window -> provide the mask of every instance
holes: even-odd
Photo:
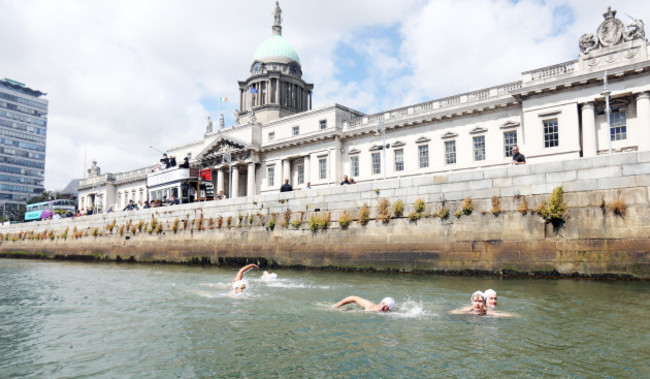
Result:
[[[505,157],[511,157],[514,155],[513,152],[513,147],[517,145],[517,131],[507,131],[509,132],[504,132],[504,149]]]
[[[381,172],[381,158],[380,153],[372,153],[372,174],[380,174]]]
[[[349,159],[351,159],[351,176],[356,177],[360,176],[359,175],[359,156],[353,156]]]
[[[611,141],[626,140],[626,115],[625,111],[618,111],[620,112],[610,113],[610,135]]]
[[[445,150],[446,164],[455,164],[456,162],[456,154],[455,141],[446,141],[445,144]]]
[[[304,182],[304,164],[299,164],[297,168],[298,174],[298,184],[303,184]]]
[[[268,135],[268,141],[273,141],[275,138],[275,132],[269,132]]]
[[[298,126],[294,126],[292,130],[292,135],[295,136],[299,135],[300,131],[300,127]]]
[[[327,160],[326,158],[323,158],[319,159],[319,177],[322,181],[323,180],[327,179]]]
[[[478,136],[473,138],[474,152],[474,160],[477,161],[481,161],[485,160],[485,136]]]
[[[274,167],[268,167],[267,172],[267,176],[268,186],[270,187],[274,186]]]
[[[428,145],[419,145],[418,147],[419,167],[421,168],[425,168],[429,167],[429,152]]]
[[[404,169],[404,153],[403,149],[399,149],[394,151],[395,165],[395,171],[403,171]]]
[[[320,130],[323,130],[327,128],[327,120],[320,120],[319,122],[320,126]]]
[[[557,119],[553,119],[549,120],[543,120],[544,132],[544,138],[545,148],[555,147],[559,145],[559,141],[558,124]]]

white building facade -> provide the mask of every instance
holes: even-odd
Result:
[[[230,197],[250,196],[278,191],[287,178],[294,190],[304,189],[309,182],[313,188],[340,184],[344,174],[361,182],[483,168],[511,164],[513,146],[517,145],[528,163],[548,162],[622,152],[650,150],[650,64],[647,41],[641,19],[625,26],[616,16],[616,11],[608,9],[595,34],[588,33],[579,38],[579,59],[522,73],[519,81],[369,115],[338,104],[312,109],[311,102],[312,85],[302,80],[302,67],[296,52],[282,35],[281,10],[276,6],[273,33],[256,51],[248,79],[240,82],[240,105],[234,126],[225,129],[222,121],[215,131],[210,122],[202,139],[167,151],[177,157],[191,156],[191,167],[209,171],[216,192],[222,190]],[[91,197],[104,190],[102,209],[112,206],[120,210],[126,198],[118,193],[147,192],[147,175],[140,174],[139,178],[121,186],[94,178],[83,181],[79,189],[80,207],[89,206]]]

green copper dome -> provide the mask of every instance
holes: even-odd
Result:
[[[254,60],[273,57],[282,57],[293,60],[300,63],[300,61],[297,53],[289,41],[280,35],[272,35],[260,44],[255,53]]]

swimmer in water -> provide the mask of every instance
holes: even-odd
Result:
[[[366,311],[374,311],[385,312],[392,311],[395,305],[395,302],[393,298],[389,297],[384,298],[378,305],[370,301],[357,296],[350,296],[343,299],[332,306],[332,308],[338,308],[346,304],[355,303],[361,307]]]
[[[486,297],[487,304],[488,309],[497,307],[497,292],[491,289],[487,289],[484,293]]]
[[[262,275],[261,280],[266,281],[272,281],[277,279],[277,274],[275,273],[269,273],[266,271],[264,271]]]
[[[479,291],[475,291],[471,296],[471,300],[472,306],[459,309],[455,310],[450,313],[454,314],[466,314],[485,315],[487,312],[486,301],[484,292]]]
[[[235,294],[241,293],[245,290],[247,286],[247,282],[243,278],[244,273],[249,270],[254,268],[259,269],[259,267],[255,264],[248,264],[240,269],[231,285],[231,287]]]

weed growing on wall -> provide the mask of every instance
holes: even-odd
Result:
[[[412,222],[416,222],[422,217],[424,212],[426,208],[426,204],[424,200],[420,198],[415,201],[414,211],[410,212],[407,216],[408,220]]]
[[[380,199],[378,206],[378,213],[376,219],[376,221],[386,224],[390,221],[391,216],[390,201],[386,198],[382,198],[384,199]]]
[[[268,222],[266,226],[267,229],[273,231],[275,226],[276,222],[274,217],[272,217]]]
[[[523,215],[525,216],[529,211],[526,198],[525,196],[522,196],[521,199],[519,206],[519,212]]]
[[[370,220],[370,211],[368,205],[364,203],[359,212],[359,215],[357,219],[359,223],[363,226],[367,225]]]
[[[325,212],[323,215],[312,214],[308,222],[309,226],[312,231],[316,231],[319,229],[323,230],[328,228],[330,225],[330,212]]]
[[[175,233],[177,233],[179,227],[180,221],[178,218],[176,218],[173,223],[172,226],[172,231]]]
[[[403,216],[404,210],[404,205],[402,201],[403,200],[397,200],[393,205],[393,213],[394,217],[398,218]]]
[[[607,208],[614,214],[617,216],[621,217],[625,217],[626,213],[627,207],[625,203],[622,199],[618,199],[609,204],[608,204]]]
[[[462,214],[465,215],[471,215],[474,209],[474,205],[473,205],[471,197],[466,197],[463,202],[461,208]]]
[[[503,210],[500,206],[500,198],[497,196],[493,196],[491,200],[492,208],[491,207],[491,212],[493,215],[498,217],[503,211]]]
[[[353,220],[347,213],[347,211],[344,211],[344,212],[338,220],[338,222],[341,228],[346,229],[347,229]]]

